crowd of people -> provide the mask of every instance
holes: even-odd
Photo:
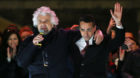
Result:
[[[118,2],[114,4],[114,10],[110,10],[111,19],[110,19],[108,27],[105,33],[102,32],[101,28],[97,26],[93,15],[84,15],[79,18],[79,25],[74,25],[70,28],[64,29],[58,29],[57,26],[59,24],[59,20],[57,16],[53,10],[48,7],[44,6],[37,9],[33,14],[33,25],[32,29],[28,26],[23,26],[19,31],[16,25],[10,25],[5,29],[3,33],[0,33],[0,78],[140,78],[140,63],[139,61],[140,57],[140,53],[139,44],[131,32],[125,32],[125,28],[121,22],[122,18],[123,7]]]

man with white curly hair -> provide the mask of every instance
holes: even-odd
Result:
[[[78,31],[68,31],[70,32],[61,29],[57,29],[56,27],[58,24],[59,20],[54,11],[53,11],[48,7],[42,6],[35,11],[33,15],[33,19],[34,35],[24,40],[23,44],[20,46],[19,53],[17,56],[18,65],[22,67],[28,68],[29,72],[29,77],[32,78],[72,78],[72,73],[73,71],[71,66],[71,61],[69,58],[69,48],[71,41],[71,39],[78,35],[80,35],[80,32]]]
[[[48,7],[43,6],[39,8],[38,7],[37,11],[34,12],[33,17],[33,23],[34,27],[40,27],[38,28],[40,32],[41,29],[41,27],[43,31],[44,29],[44,33],[47,34],[53,27],[58,25],[59,20],[54,11],[53,11]],[[44,28],[45,27],[47,28]]]
[[[27,68],[29,72],[29,77],[32,78],[71,78],[72,75],[70,70],[68,66],[67,65],[68,54],[67,50],[68,44],[67,34],[64,30],[60,30],[56,29],[56,27],[58,24],[58,18],[55,13],[56,12],[52,11],[49,7],[42,6],[35,11],[33,15],[33,19],[34,35],[26,39],[25,40],[21,46],[20,45],[19,53],[17,56],[18,65],[22,67]]]

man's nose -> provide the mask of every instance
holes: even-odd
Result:
[[[43,21],[40,23],[44,25],[46,22],[44,21],[43,23]]]
[[[86,30],[84,33],[85,36],[88,36],[88,32]]]
[[[46,24],[42,22],[41,25],[44,26]]]

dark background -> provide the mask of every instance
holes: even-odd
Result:
[[[140,23],[139,16],[140,18],[140,0],[101,0],[0,0],[0,31],[3,31],[8,25],[12,23],[17,25],[19,28],[25,25],[29,25],[31,28],[32,24],[32,15],[33,13],[36,9],[37,8],[41,6],[48,6],[55,11],[59,19],[59,23],[58,27],[61,28],[65,28],[70,27],[74,24],[78,24],[78,21],[80,16],[89,14],[94,16],[96,20],[97,25],[99,26],[105,31],[108,25],[111,15],[109,10],[113,8],[115,2],[119,2],[124,6],[123,17],[123,21],[122,19],[123,26],[127,27],[126,28],[126,31],[132,32],[137,39],[139,35],[138,34]]]

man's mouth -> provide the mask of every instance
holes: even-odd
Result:
[[[47,30],[47,28],[41,28],[41,30]]]

